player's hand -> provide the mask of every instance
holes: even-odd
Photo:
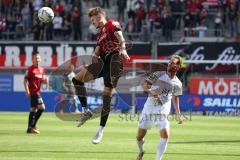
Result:
[[[43,80],[42,78],[42,83],[48,84],[47,83],[49,82],[49,78],[44,75]]]
[[[122,53],[123,57],[126,61],[129,61],[130,59],[129,55],[127,53],[125,49]]]
[[[178,124],[184,124],[182,123],[186,120],[185,119],[182,115],[178,115]]]
[[[131,60],[130,59],[129,55],[127,54],[123,54],[124,59],[127,61]]]
[[[26,92],[26,95],[29,99],[30,97],[30,93],[28,92]]]
[[[92,63],[98,63],[99,59],[99,57],[97,55],[93,54],[92,59]]]

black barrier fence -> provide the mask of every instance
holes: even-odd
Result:
[[[203,42],[199,43],[188,43],[178,44],[180,43],[174,44],[158,44],[157,50],[158,54],[158,57],[165,57],[169,56],[173,54],[181,54],[183,51],[188,56],[188,60],[213,60],[222,61],[220,60],[229,61],[239,61],[240,59],[240,47],[239,43],[225,42],[217,42],[213,43],[207,42]]]
[[[42,59],[42,66],[47,67],[56,67],[58,66],[72,57],[77,56],[88,55],[92,55],[96,44],[92,42],[68,42],[27,42],[0,42],[0,68],[9,67],[25,67],[31,65],[32,53],[38,51],[40,52]],[[151,47],[152,49],[151,43],[136,42],[132,42],[128,41],[130,42],[126,42],[126,48],[129,55],[135,58],[144,58],[151,59]]]
[[[0,68],[9,67],[23,67],[31,65],[31,54],[35,51],[39,51],[42,55],[43,62],[42,65],[46,67],[54,67],[58,66],[67,60],[74,56],[88,55],[92,55],[93,52],[96,45],[92,42],[58,42],[54,41],[50,42],[34,42],[28,41],[22,42],[17,41],[13,42],[0,42]],[[228,61],[240,61],[240,47],[239,43],[227,42],[214,42],[209,43],[205,42],[199,43],[168,43],[158,44],[157,49],[157,59],[164,59],[174,54],[180,54],[184,53],[188,60],[192,60],[201,61],[205,60]],[[132,59],[151,59],[155,53],[152,52],[152,44],[149,42],[127,42],[128,52]]]

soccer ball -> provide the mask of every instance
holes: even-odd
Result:
[[[54,13],[52,9],[48,7],[41,7],[43,8],[39,9],[38,14],[38,18],[41,22],[46,23],[48,23],[52,21],[54,17]]]

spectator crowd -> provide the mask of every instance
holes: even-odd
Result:
[[[173,31],[181,32],[183,36],[199,37],[203,37],[207,36],[207,32],[211,32],[212,36],[219,37],[229,36],[230,37],[237,37],[239,34],[238,18],[239,19],[239,0],[110,0],[27,0],[0,0],[0,39],[3,40],[7,39],[10,40],[29,40],[60,40],[67,41],[71,40],[75,41],[86,40],[95,40],[97,31],[91,24],[88,29],[83,28],[83,23],[89,23],[89,20],[83,19],[87,9],[82,6],[90,7],[98,5],[106,9],[107,12],[112,11],[111,8],[115,7],[116,16],[120,21],[128,38],[133,39],[134,35],[143,35],[141,40],[146,41],[150,40],[150,36],[154,33],[163,36],[165,41],[172,41],[174,36]],[[52,8],[55,14],[55,18],[51,24],[42,24],[37,19],[37,11],[43,6],[47,6]],[[87,38],[83,38],[83,34],[86,30],[88,31]],[[229,35],[226,35],[226,30],[228,31]]]

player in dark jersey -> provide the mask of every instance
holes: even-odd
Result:
[[[38,52],[33,55],[33,60],[32,58],[33,65],[29,67],[26,74],[24,78],[24,85],[26,93],[26,96],[30,99],[31,107],[29,115],[27,133],[30,133],[39,134],[40,132],[36,127],[37,122],[41,116],[43,111],[45,110],[45,106],[43,101],[40,95],[40,88],[42,83],[47,83],[48,81],[44,73],[44,68],[40,66],[41,58],[39,53]]]
[[[99,143],[103,135],[104,128],[106,124],[109,114],[112,95],[113,90],[117,85],[118,80],[123,72],[123,60],[129,60],[130,58],[127,53],[125,47],[125,41],[121,30],[121,26],[119,22],[115,20],[106,20],[105,12],[101,7],[90,8],[88,14],[91,20],[91,22],[99,31],[97,39],[97,45],[94,52],[92,56],[92,64],[79,67],[80,71],[72,80],[76,89],[79,99],[83,107],[87,108],[86,90],[83,83],[98,78],[103,77],[104,81],[103,102],[103,106],[101,112],[100,127],[92,141],[95,144]],[[80,118],[80,122],[79,127],[83,124],[91,117],[91,113],[89,110],[85,109],[84,117]]]

